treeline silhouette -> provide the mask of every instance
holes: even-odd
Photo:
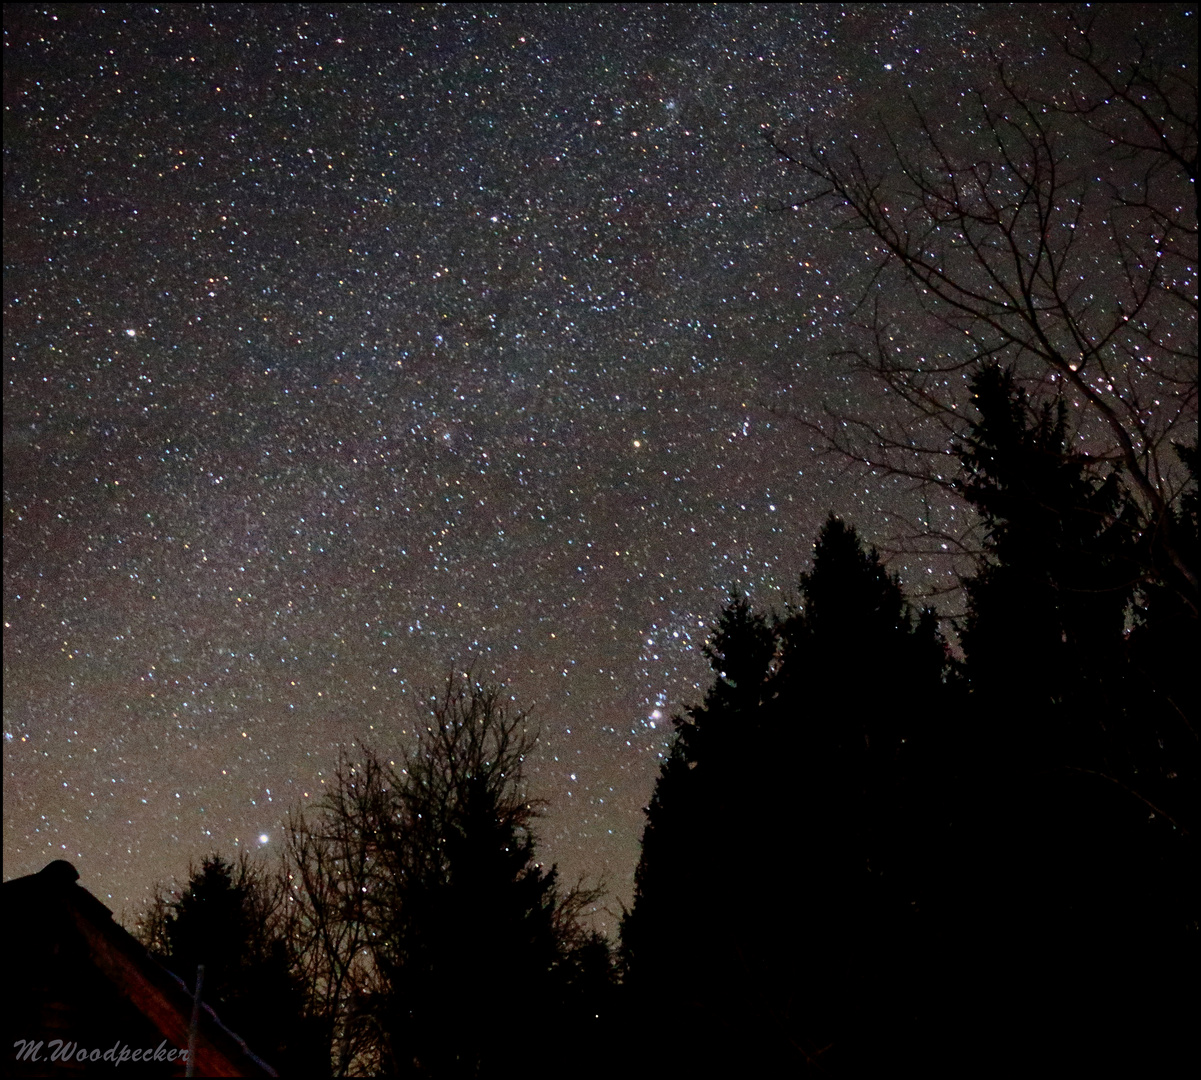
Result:
[[[531,827],[541,805],[526,792],[522,764],[537,740],[525,717],[500,690],[451,677],[440,695],[433,696],[414,740],[387,760],[375,749],[361,746],[357,761],[342,759],[329,790],[316,807],[291,814],[281,866],[272,874],[243,855],[235,862],[209,855],[178,894],[161,889],[138,929],[147,947],[188,983],[205,962],[204,996],[223,1019],[282,1074],[329,1075],[500,1076],[514,1070],[524,1055],[573,1053],[592,1036],[616,989],[611,948],[604,936],[585,927],[584,916],[600,893],[580,886],[566,888],[538,862]]]
[[[972,381],[978,415],[960,449],[967,479],[964,492],[988,527],[984,553],[966,587],[962,661],[952,658],[930,612],[917,612],[853,529],[832,518],[821,532],[797,608],[770,620],[736,595],[724,612],[708,651],[715,679],[703,704],[682,718],[649,812],[633,907],[621,926],[627,992],[642,1003],[671,1002],[673,1042],[656,1061],[784,1076],[798,1071],[872,1077],[901,1066],[929,1076],[1126,1065],[1138,1076],[1196,1049],[1199,902],[1197,848],[1196,609],[1186,581],[1154,563],[1115,471],[1100,481],[1068,446],[1064,407],[1032,408],[1009,372],[992,366]],[[1194,566],[1197,558],[1196,450],[1184,450],[1193,485],[1175,520]]]
[[[490,1077],[547,1068],[583,1073],[881,1076],[902,1067],[919,1075],[986,1075],[1052,1069],[1166,1076],[1196,1050],[1201,922],[1197,849],[1199,747],[1194,679],[1198,640],[1195,592],[1139,526],[1117,469],[1098,477],[1095,463],[1071,451],[1064,407],[1033,407],[1008,370],[987,366],[972,381],[976,414],[959,448],[968,499],[987,527],[985,547],[963,591],[967,610],[955,625],[962,653],[949,649],[934,611],[918,610],[853,528],[832,516],[820,532],[796,605],[768,614],[734,592],[706,648],[714,679],[703,701],[680,717],[649,808],[633,898],[615,946],[584,927],[598,892],[566,887],[538,862],[532,829],[538,810],[521,773],[536,734],[503,692],[450,679],[408,747],[343,763],[322,802],[291,819],[286,858],[274,876],[247,861],[206,860],[179,894],[162,893],[141,924],[144,941],[189,982],[201,961],[217,1012],[282,1072]],[[1198,565],[1197,449],[1178,447],[1190,484],[1172,519],[1177,548]]]

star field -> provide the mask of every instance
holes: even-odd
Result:
[[[611,912],[630,900],[643,816],[676,711],[700,698],[708,670],[699,649],[730,585],[738,582],[765,605],[786,599],[828,512],[844,514],[875,540],[922,509],[897,481],[826,459],[790,417],[847,390],[829,351],[849,303],[843,282],[865,259],[846,238],[769,213],[794,182],[759,137],[764,124],[847,132],[904,99],[958,92],[1017,32],[1025,49],[1056,40],[1054,13],[962,6],[418,8],[363,5],[11,6],[5,10],[4,859],[10,877],[64,856],[116,911],[137,912],[151,888],[212,849],[272,849],[285,810],[319,798],[343,748],[405,739],[420,691],[454,670],[504,682],[542,728],[532,792],[548,800],[538,851],[568,878],[608,876]],[[949,565],[898,561],[906,582],[948,581]]]

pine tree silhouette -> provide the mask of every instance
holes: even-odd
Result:
[[[968,477],[965,492],[988,526],[984,557],[965,585],[969,607],[960,629],[975,733],[975,778],[965,771],[957,803],[961,832],[970,837],[957,868],[961,889],[946,879],[946,920],[969,948],[983,992],[972,1015],[956,1013],[968,1044],[979,1044],[1024,1024],[1029,1051],[1065,1063],[1116,1061],[1126,1053],[1133,1067],[1145,1067],[1181,1034],[1178,995],[1152,1002],[1144,988],[1172,978],[1165,956],[1196,951],[1197,902],[1185,883],[1198,873],[1195,847],[1179,822],[1164,814],[1155,780],[1155,676],[1133,666],[1127,624],[1137,592],[1163,600],[1134,508],[1124,497],[1119,472],[1096,477],[1094,463],[1070,451],[1064,406],[1034,411],[1008,371],[988,367],[972,381],[978,414],[961,451]],[[1019,968],[1030,974],[1022,998],[990,990]],[[951,963],[949,979],[967,981],[974,971]]]
[[[707,653],[715,677],[702,705],[677,720],[678,739],[663,766],[648,813],[633,907],[622,923],[622,945],[630,991],[638,1001],[671,1001],[682,1038],[671,1046],[672,1065],[742,1068],[763,1072],[870,1068],[903,1032],[916,1003],[898,1006],[898,970],[909,954],[892,946],[913,919],[912,880],[887,870],[899,864],[901,818],[919,811],[906,803],[907,741],[930,724],[925,714],[940,707],[946,654],[932,617],[915,615],[874,552],[864,551],[854,530],[832,517],[818,538],[813,571],[801,578],[802,607],[770,622],[736,592],[718,619]]]
[[[539,1026],[539,1047],[557,1055],[591,1048],[579,1071],[590,1076],[609,1059],[599,1035],[612,1024],[612,961],[605,941],[584,928],[583,917],[600,891],[560,886],[557,871],[539,863],[533,829],[541,805],[526,789],[523,764],[537,741],[532,726],[501,689],[451,677],[441,693],[432,695],[416,739],[390,758],[364,747],[356,763],[344,762],[321,805],[292,823],[290,867],[296,899],[299,965],[329,984],[334,973],[343,980],[344,994],[323,1001],[338,1071],[424,1077],[510,1076],[532,1050],[531,1027]]]
[[[159,938],[147,944],[190,987],[195,985],[198,964],[205,965],[203,1000],[214,1008],[224,1023],[246,1040],[251,1049],[282,1074],[329,1075],[317,1030],[304,1016],[302,990],[289,965],[287,949],[274,918],[277,898],[269,877],[243,853],[232,863],[216,853],[203,858],[200,867],[190,871],[188,883],[177,898],[157,898]]]
[[[976,697],[1007,717],[996,749],[1004,755],[1006,740],[1026,761],[1034,751],[1049,764],[1097,765],[1103,752],[1099,707],[1125,696],[1124,618],[1139,580],[1136,515],[1133,505],[1125,501],[1116,469],[1099,481],[1090,476],[1086,460],[1068,450],[1067,410],[1063,403],[1034,412],[1010,372],[992,366],[976,376],[971,384],[980,418],[973,423],[961,452],[968,477],[964,494],[982,515],[987,529],[984,558],[976,574],[965,582],[969,609],[960,631]]]

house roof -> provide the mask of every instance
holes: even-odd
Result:
[[[111,910],[78,883],[79,874],[69,861],[55,860],[38,873],[3,883],[4,920],[10,930],[5,939],[6,967],[11,971],[46,962],[39,957],[70,955],[76,965],[90,969],[89,980],[111,1004],[131,1006],[155,1028],[170,1048],[187,1049],[194,998],[181,980],[153,959],[142,945],[114,920]],[[197,1042],[195,1072],[199,1076],[276,1076],[275,1071],[252,1052],[243,1040],[222,1024],[214,1011],[202,1002]],[[59,976],[57,986],[52,975],[51,984],[37,983],[33,993],[70,1000],[76,980]],[[58,1033],[69,1035],[73,1006],[50,1001],[65,1025]]]

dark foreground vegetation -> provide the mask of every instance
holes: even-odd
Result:
[[[604,1075],[856,1076],[1195,1075],[1201,980],[1201,762],[1195,680],[1198,634],[1195,20],[1180,10],[1182,62],[1161,62],[1122,28],[1070,21],[1063,44],[1074,70],[1070,87],[1022,89],[1004,68],[974,122],[918,117],[910,137],[851,140],[843,154],[800,132],[770,133],[771,146],[804,187],[792,208],[866,239],[874,267],[844,361],[874,379],[891,411],[827,416],[813,434],[880,470],[947,489],[983,523],[949,650],[935,613],[918,609],[849,525],[832,518],[819,535],[795,605],[771,614],[734,593],[706,648],[714,673],[706,698],[680,718],[650,804],[633,900],[615,944],[585,929],[594,892],[566,886],[536,860],[533,802],[521,772],[535,735],[503,691],[450,680],[413,734],[344,762],[322,802],[293,817],[279,870],[209,857],[179,893],[162,895],[140,924],[144,941],[188,982],[206,964],[206,994],[226,1021],[281,1072],[479,1077],[549,1071]],[[1139,5],[1105,5],[1097,20],[1121,20]],[[903,295],[908,319],[886,309]]]
[[[924,1075],[977,1075],[1037,1068],[1105,1068],[1147,1075],[1196,1053],[1197,983],[1201,868],[1197,859],[1198,731],[1192,656],[1199,640],[1189,593],[1146,571],[1145,546],[1114,482],[1093,482],[1065,450],[1062,412],[1031,412],[1005,372],[991,368],[975,381],[980,414],[963,449],[970,498],[989,525],[987,549],[966,589],[962,661],[952,661],[928,612],[919,614],[851,529],[832,519],[822,531],[797,609],[770,620],[738,598],[724,612],[710,646],[715,681],[704,702],[685,719],[650,806],[634,905],[622,926],[623,989],[635,1003],[672,1002],[672,1027],[683,1035],[657,1061],[753,1063],[760,1074],[885,1075],[900,1067]],[[1195,484],[1176,523],[1189,558],[1197,558],[1196,455],[1186,451]]]
[[[141,923],[144,940],[185,979],[205,962],[207,994],[225,1020],[281,1071],[498,1077],[539,1060],[587,1073],[719,1068],[762,1075],[876,1075],[900,1067],[938,1076],[1034,1066],[1124,1065],[1140,1074],[1187,1054],[1199,1011],[1198,734],[1193,668],[1198,622],[1186,583],[1150,565],[1147,543],[1115,477],[1096,481],[1067,449],[1063,410],[1031,408],[1007,372],[990,367],[975,380],[978,414],[963,445],[967,494],[988,525],[987,547],[965,589],[961,660],[951,656],[931,611],[917,611],[852,528],[833,517],[822,530],[796,606],[770,616],[734,594],[707,646],[714,680],[703,702],[681,717],[649,809],[634,897],[615,949],[581,920],[596,894],[564,885],[537,862],[532,826],[537,814],[521,775],[534,735],[501,691],[450,680],[408,748],[343,764],[322,803],[293,818],[280,871],[208,858],[178,895],[163,895]],[[1173,523],[1187,558],[1198,557],[1196,451],[1182,450],[1193,480]]]

